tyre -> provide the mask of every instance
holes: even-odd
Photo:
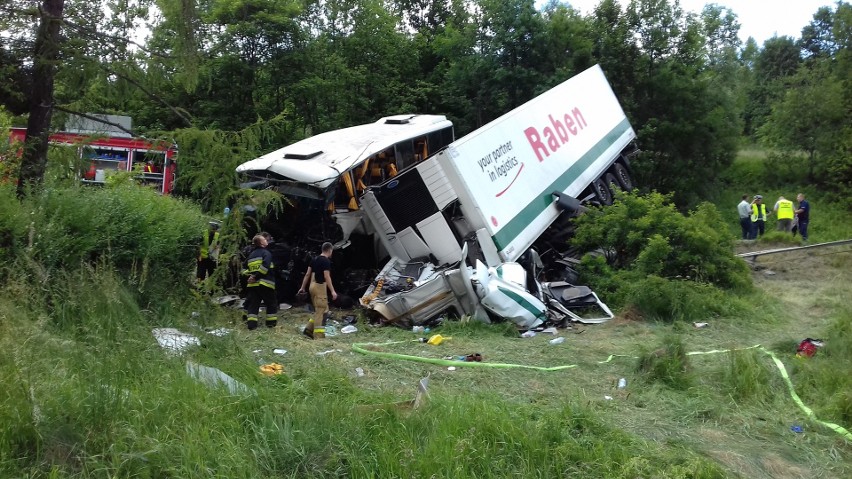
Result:
[[[593,192],[596,199],[601,205],[607,205],[607,206],[612,204],[612,194],[604,179],[598,178],[592,182],[592,186]]]
[[[616,189],[623,190],[615,175],[613,173],[607,172],[604,176],[604,181],[608,187],[613,196],[613,201],[615,197],[615,193]]]
[[[628,170],[621,162],[615,162],[612,167],[611,170],[618,182],[618,183],[622,190],[629,192],[633,190],[634,188],[633,182]]]

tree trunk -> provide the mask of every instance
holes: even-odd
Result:
[[[44,0],[39,8],[40,22],[35,43],[33,59],[33,88],[30,100],[30,107],[25,144],[23,149],[17,194],[19,198],[23,198],[30,188],[37,187],[42,184],[46,167],[49,131],[53,111],[54,95],[54,82],[59,50],[60,30],[65,0]]]

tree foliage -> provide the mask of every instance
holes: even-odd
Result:
[[[54,129],[61,129],[66,110],[132,115],[137,133],[170,132],[167,137],[207,131],[209,154],[194,154],[197,143],[190,139],[181,173],[199,184],[182,183],[182,192],[211,205],[210,179],[199,168],[215,169],[310,135],[403,112],[444,113],[455,122],[457,137],[467,133],[596,63],[601,64],[638,135],[642,154],[633,165],[641,186],[673,193],[677,204],[693,206],[709,185],[706,179],[731,162],[741,134],[752,135],[797,98],[786,90],[803,87],[801,99],[825,81],[831,92],[849,92],[849,2],[819,9],[799,39],[775,37],[760,46],[752,39],[742,45],[738,40],[739,23],[735,11],[711,3],[699,13],[687,12],[672,0],[603,0],[585,17],[568,4],[553,0],[540,7],[531,0],[341,0],[300,2],[292,0],[106,0],[98,10],[85,1],[66,0],[56,78]],[[6,35],[0,53],[0,101],[14,115],[26,115],[34,89],[37,28],[30,19],[40,11],[29,1],[10,0],[2,7],[8,14],[0,23]],[[843,153],[842,132],[835,131],[833,144],[815,151],[815,176],[836,166]],[[224,161],[222,153],[260,124],[281,127]],[[762,133],[775,148],[792,146],[778,134],[783,128],[768,126]],[[149,27],[146,39],[137,37],[141,24]],[[846,100],[835,103],[849,108]]]

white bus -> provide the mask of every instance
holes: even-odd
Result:
[[[286,241],[291,248],[302,247],[317,249],[316,243],[330,241],[339,249],[345,249],[349,267],[374,267],[385,253],[360,205],[359,198],[369,186],[377,184],[395,175],[399,171],[421,161],[454,141],[453,125],[444,115],[424,115],[406,114],[384,117],[375,122],[327,132],[310,137],[242,164],[236,169],[248,188],[272,188],[286,196],[290,203],[279,217],[260,225],[279,241]]]

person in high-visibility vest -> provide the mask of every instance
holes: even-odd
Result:
[[[765,231],[765,223],[767,215],[766,205],[762,201],[762,196],[756,194],[752,202],[752,213],[751,218],[753,226],[752,235],[752,239],[756,239],[758,236],[762,236]]]
[[[255,248],[250,254],[246,261],[246,268],[243,273],[248,276],[247,283],[245,304],[247,315],[247,328],[254,331],[258,325],[258,313],[262,303],[266,309],[266,326],[273,329],[277,324],[278,302],[275,287],[274,267],[272,255],[267,249],[268,243],[267,238],[259,234],[252,239]]]
[[[220,248],[219,241],[219,222],[210,221],[207,231],[203,234],[202,243],[197,260],[197,277],[198,281],[202,281],[212,274],[217,265],[218,257]]]
[[[774,211],[776,214],[778,224],[776,228],[780,231],[789,232],[791,231],[794,214],[793,202],[782,197],[781,195],[774,206]]]

